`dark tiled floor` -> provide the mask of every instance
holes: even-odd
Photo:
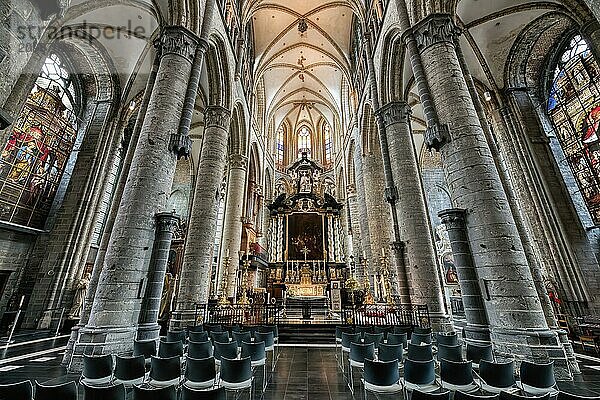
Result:
[[[270,377],[263,399],[268,400],[297,400],[312,399],[323,400],[336,399],[344,400],[353,398],[345,382],[345,378],[338,366],[334,348],[308,347],[282,347],[275,371]],[[67,374],[61,363],[66,337],[55,341],[41,342],[30,345],[19,346],[0,352],[0,384],[30,379],[48,383],[59,383],[68,380],[77,380],[78,376],[73,374]],[[579,358],[582,375],[576,378],[576,382],[570,383],[561,382],[559,385],[562,390],[586,396],[600,396],[600,360],[583,356]],[[255,399],[260,399],[260,388],[262,384],[262,371],[258,368]],[[356,399],[363,399],[359,387],[359,374],[355,373],[356,391]],[[247,395],[242,395],[239,399],[247,399]],[[398,399],[398,395],[386,397]],[[376,399],[373,395],[368,399]]]

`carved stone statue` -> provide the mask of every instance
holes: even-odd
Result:
[[[311,193],[312,191],[312,184],[310,176],[308,171],[302,171],[301,174],[300,179],[299,192],[302,193]]]
[[[69,319],[78,319],[80,316],[82,310],[89,285],[90,281],[91,275],[90,273],[86,273],[77,283],[77,285],[72,307],[69,313]]]

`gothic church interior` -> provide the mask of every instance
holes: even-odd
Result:
[[[252,358],[251,385],[242,396],[265,398],[357,398],[377,389],[366,382],[389,360],[403,366],[396,380],[404,398],[424,388],[411,388],[406,372],[416,356],[411,346],[430,346],[436,394],[470,389],[479,395],[491,392],[473,349],[490,349],[482,363],[512,363],[510,395],[600,396],[600,306],[600,0],[586,0],[2,0],[0,4],[0,273],[0,366],[0,394],[22,381],[42,394],[44,384],[60,384],[81,395],[106,386],[121,389],[117,367],[104,382],[84,376],[96,359],[146,355],[150,376],[123,388],[124,397],[159,396],[154,375],[169,343],[180,341],[182,371],[167,389],[192,399],[189,370],[193,370],[192,333],[207,332],[213,368],[221,372],[204,391],[232,393],[245,388],[227,381],[231,363],[244,362],[251,346],[266,340],[266,365]],[[475,373],[473,387],[448,384],[449,361]],[[404,335],[404,353],[386,361],[383,356],[397,335]],[[550,376],[549,388],[534,387],[528,367]],[[330,380],[320,392],[308,383],[317,369]],[[304,385],[281,384],[281,376],[291,380],[290,368],[307,379]],[[239,341],[231,361],[216,333],[225,333],[227,344]],[[448,337],[458,349],[458,359],[444,359]],[[358,350],[373,344],[379,352],[355,358]],[[154,356],[139,353],[140,343],[152,344]],[[249,331],[246,343],[237,334]]]

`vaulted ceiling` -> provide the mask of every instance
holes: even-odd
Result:
[[[254,28],[256,80],[264,79],[266,110],[267,118],[273,118],[277,127],[287,117],[295,129],[306,122],[312,126],[322,117],[333,125],[334,116],[339,114],[341,107],[341,89],[343,76],[348,73],[350,40],[353,11],[349,1],[331,0],[326,1],[318,0],[286,1],[282,0],[258,1],[252,2],[251,15]]]

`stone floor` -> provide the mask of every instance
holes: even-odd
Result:
[[[270,378],[268,386],[262,398],[266,400],[289,400],[312,399],[325,400],[332,399],[354,399],[338,366],[333,347],[309,347],[305,345],[298,346],[282,347],[275,371]],[[67,338],[61,337],[54,340],[24,344],[0,349],[0,383],[7,383],[30,379],[34,379],[44,383],[59,383],[68,380],[78,380],[78,375],[68,374],[60,364]],[[565,391],[586,396],[600,396],[600,358],[584,355],[578,355],[582,372],[574,383],[559,383],[560,388]],[[259,369],[256,374],[257,378],[256,387],[261,388],[262,371]],[[356,399],[362,399],[358,384],[358,379],[355,375],[357,384]],[[256,389],[256,400],[261,398],[260,389]],[[239,399],[248,399],[246,394]],[[388,397],[398,399],[398,395]],[[368,399],[376,399],[373,395]]]

